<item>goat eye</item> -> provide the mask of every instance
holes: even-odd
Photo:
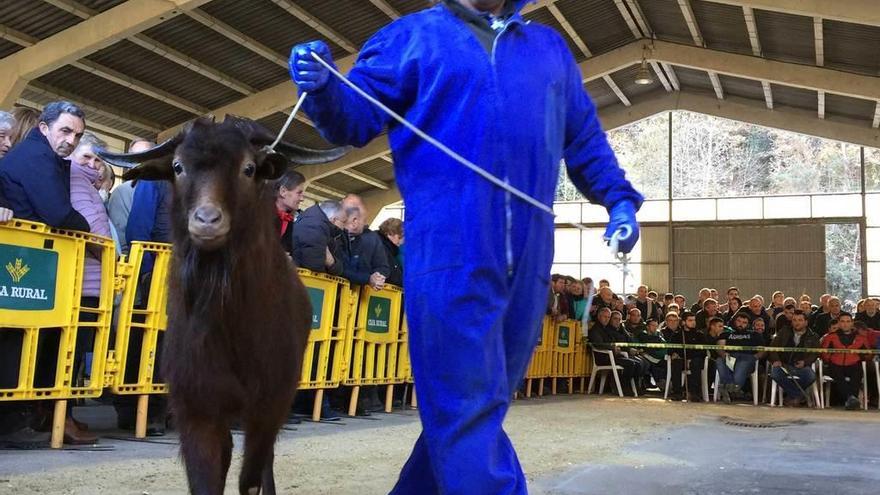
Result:
[[[172,168],[176,176],[177,175],[181,175],[185,172],[183,165],[178,161],[174,161],[172,165]]]
[[[247,164],[244,170],[244,174],[248,177],[253,177],[255,174],[256,170],[256,166],[253,164]]]

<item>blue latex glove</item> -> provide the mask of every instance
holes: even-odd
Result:
[[[609,212],[609,222],[604,235],[605,240],[610,240],[615,232],[619,230],[629,230],[631,234],[627,237],[619,237],[619,243],[618,248],[619,252],[626,254],[632,250],[639,238],[639,226],[636,217],[636,209],[633,203],[629,201],[620,201],[611,208]]]
[[[330,71],[312,57],[312,53],[316,53],[323,60],[333,65],[332,54],[327,44],[322,41],[314,41],[297,45],[292,48],[288,64],[290,76],[301,92],[314,92],[319,91],[325,87],[330,77]]]

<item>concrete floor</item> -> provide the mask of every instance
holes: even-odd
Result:
[[[515,402],[506,424],[529,477],[529,493],[571,495],[630,493],[640,495],[792,493],[803,494],[880,494],[880,413],[778,409],[764,406],[673,403],[651,398],[627,399],[590,396],[560,396]],[[111,430],[116,417],[109,406],[79,408],[77,415],[102,435],[101,444],[110,451],[0,451],[0,494],[112,494],[159,495],[185,493],[185,482],[174,433],[154,443],[107,438],[122,434]],[[366,419],[346,418],[337,423],[293,425],[279,435],[276,470],[280,493],[369,495],[388,492],[420,429],[416,411],[402,411]],[[235,461],[226,493],[234,493]],[[238,451],[242,436],[233,435]]]
[[[723,417],[701,419],[695,424],[656,432],[643,439],[624,445],[621,454],[632,462],[598,463],[575,467],[559,474],[537,480],[531,487],[535,491],[548,494],[577,495],[628,493],[644,495],[749,494],[767,493],[780,494],[880,494],[880,425],[873,423],[827,421],[759,427],[748,421],[732,421],[733,425],[726,424]]]

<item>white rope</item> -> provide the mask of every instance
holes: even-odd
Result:
[[[270,147],[270,150],[274,150],[278,143],[280,142],[290,126],[305,100],[308,94],[307,92],[303,92],[295,105],[288,118],[286,122],[279,133],[277,137]]]
[[[415,134],[444,153],[451,158],[482,177],[491,183],[555,218],[555,213],[551,207],[532,197],[465,158],[416,126],[375,98],[361,89],[329,63],[324,60],[316,53],[312,52],[312,57],[351,89]],[[627,255],[618,252],[618,246],[620,241],[628,239],[632,233],[632,228],[627,226],[616,231],[608,241],[615,258],[621,263],[624,274],[624,282],[628,270],[627,265],[629,260]],[[276,143],[280,140],[307,95],[304,91],[289,118]],[[579,223],[572,223],[573,228],[586,232],[588,228]]]

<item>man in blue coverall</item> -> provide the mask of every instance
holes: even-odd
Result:
[[[554,218],[483,179],[409,131],[347,87],[312,58],[313,53],[330,62],[330,48],[321,41],[294,46],[290,61],[291,75],[301,91],[310,92],[303,107],[326,139],[337,144],[365,145],[388,127],[397,183],[406,205],[407,259],[405,306],[410,330],[410,351],[418,393],[423,430],[392,494],[521,494],[527,491],[523,473],[502,422],[533,351],[544,309],[553,254]],[[624,253],[632,249],[639,235],[635,215],[643,199],[625,178],[598,122],[595,108],[583,87],[581,74],[562,37],[551,28],[524,21],[518,12],[527,0],[444,0],[431,8],[390,23],[365,44],[349,76],[355,84],[464,157],[546,205],[553,205],[560,161],[564,158],[572,181],[592,202],[606,206],[611,216],[606,236],[627,225],[634,233],[619,246]]]

